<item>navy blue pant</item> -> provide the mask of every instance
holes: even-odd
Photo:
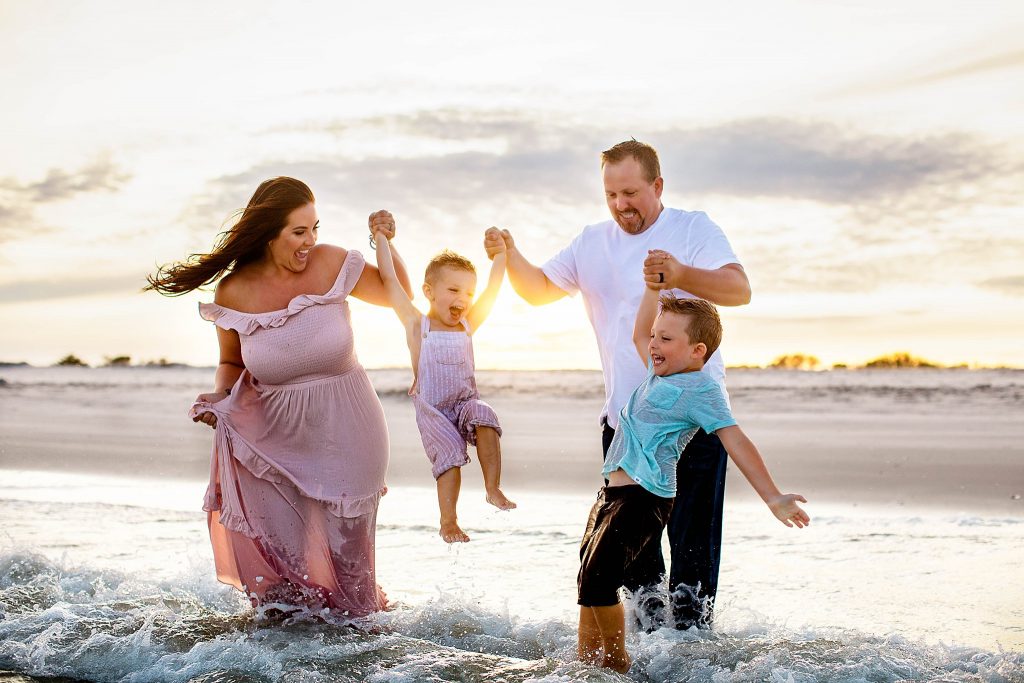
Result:
[[[672,612],[675,628],[684,629],[694,625],[707,628],[712,621],[714,600],[717,590],[721,551],[722,521],[727,459],[727,454],[717,435],[698,430],[683,452],[677,466],[677,492],[667,528],[671,553],[669,584],[672,594]],[[636,560],[624,586],[632,591],[660,583],[665,575],[665,564],[660,542],[651,545],[645,556]],[[605,457],[615,431],[605,423],[602,438]]]

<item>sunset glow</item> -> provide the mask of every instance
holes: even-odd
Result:
[[[208,365],[217,361],[214,330],[195,310],[212,292],[170,299],[139,291],[155,266],[210,248],[223,223],[265,177],[289,174],[307,181],[318,197],[322,240],[370,253],[364,228],[369,212],[386,207],[398,218],[397,246],[418,279],[429,256],[446,247],[465,253],[486,273],[482,231],[493,224],[510,229],[526,256],[539,265],[587,225],[606,218],[598,166],[599,151],[630,136],[652,143],[662,155],[666,206],[704,210],[725,230],[750,277],[755,297],[749,306],[723,310],[727,364],[765,364],[784,353],[813,353],[828,367],[902,350],[947,364],[1024,366],[1024,224],[1023,50],[1024,14],[1019,3],[894,3],[862,7],[802,2],[713,7],[651,2],[625,16],[621,5],[600,2],[577,7],[531,2],[505,6],[460,2],[440,6],[316,3],[299,8],[273,3],[2,3],[0,7],[0,60],[5,103],[0,116],[0,360],[47,365],[70,352],[94,364],[116,355]],[[506,284],[492,316],[477,338],[477,365],[486,368],[598,368],[596,345],[579,298],[532,309]],[[359,359],[368,367],[408,365],[401,327],[390,310],[353,303]]]

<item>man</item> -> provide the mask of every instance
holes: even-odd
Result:
[[[619,414],[632,391],[646,378],[646,370],[636,354],[632,339],[634,318],[647,281],[661,283],[679,297],[699,297],[720,305],[743,305],[750,301],[750,285],[722,230],[703,213],[665,208],[661,200],[664,184],[656,151],[648,145],[634,140],[619,143],[601,154],[605,198],[613,220],[587,226],[569,245],[540,267],[531,264],[516,248],[510,232],[503,230],[509,279],[517,293],[530,304],[543,305],[580,291],[598,342],[607,398],[601,416],[605,456],[617,426]],[[717,436],[699,431],[684,451],[678,466],[678,490],[668,526],[671,554],[670,588],[673,592],[673,616],[676,628],[710,625],[719,567],[725,475],[727,454]],[[642,569],[627,578],[626,587],[635,590],[658,584],[666,571],[659,543],[652,553],[634,563]],[[717,351],[703,369],[724,386],[724,365]],[[493,232],[484,243],[490,257],[503,248]],[[641,615],[645,627],[657,627],[662,617],[653,614],[654,624]],[[662,250],[672,256],[650,256],[649,250]]]

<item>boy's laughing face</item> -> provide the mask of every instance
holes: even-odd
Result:
[[[685,372],[698,371],[703,368],[706,345],[702,343],[692,343],[687,332],[690,317],[663,311],[657,317],[653,325],[648,349],[652,361],[654,375],[665,376]]]

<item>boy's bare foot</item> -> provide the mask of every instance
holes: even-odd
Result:
[[[442,522],[439,533],[442,538],[446,543],[469,542],[470,540],[469,536],[459,527],[457,523],[453,522]]]
[[[602,666],[608,668],[625,675],[631,667],[632,663],[630,656],[626,653],[614,655],[605,654]]]
[[[514,502],[508,499],[500,489],[495,489],[492,491],[488,492],[485,498],[486,502],[502,510],[509,510],[514,509],[518,506]]]

